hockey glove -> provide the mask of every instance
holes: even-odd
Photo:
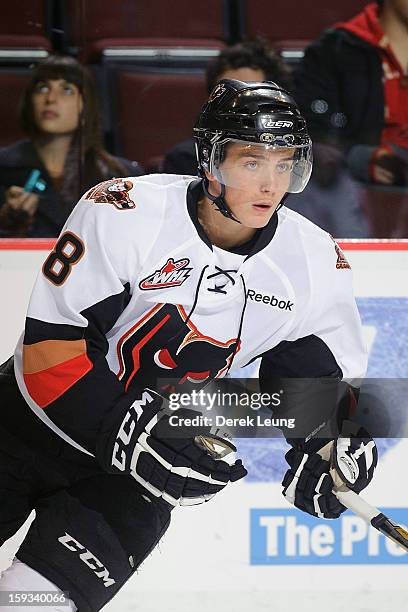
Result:
[[[334,487],[344,483],[351,489],[358,493],[366,487],[372,479],[378,459],[377,449],[374,442],[364,428],[359,428],[349,422],[345,422],[341,438],[334,440],[313,439],[289,450],[285,457],[290,466],[283,479],[283,494],[286,499],[300,509],[314,516],[331,519],[339,517],[346,509],[338,500],[332,491]]]
[[[210,427],[186,427],[184,436],[183,427],[170,425],[169,418],[176,413],[163,406],[164,399],[153,391],[143,390],[140,399],[135,400],[124,418],[116,435],[110,464],[114,470],[130,474],[148,491],[156,497],[160,497],[172,505],[196,505],[209,500],[229,483],[243,478],[247,473],[239,459],[231,466],[226,461],[213,459],[204,449],[197,446],[194,440],[195,435],[210,434]],[[198,412],[182,408],[176,411],[178,417],[189,418],[197,417]]]

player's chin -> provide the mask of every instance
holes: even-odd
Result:
[[[271,208],[269,211],[265,211],[265,213],[261,214],[249,214],[245,215],[245,219],[241,219],[241,223],[247,227],[255,229],[260,229],[266,226],[269,222],[275,210]]]

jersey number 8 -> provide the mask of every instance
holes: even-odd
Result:
[[[71,271],[72,266],[76,264],[81,258],[85,249],[83,242],[76,235],[71,232],[65,232],[59,239],[53,250],[47,258],[42,269],[44,275],[54,284],[58,286],[62,285],[68,277]]]

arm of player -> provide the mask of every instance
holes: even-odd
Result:
[[[327,347],[316,340],[308,338],[291,344],[281,356],[281,360],[264,357],[261,367],[261,380],[268,386],[272,380],[265,381],[266,371],[274,371],[286,376],[296,376],[296,362],[300,371],[304,372],[296,358],[300,351],[311,368],[307,373],[311,378],[292,379],[281,379],[279,385],[285,389],[285,399],[274,416],[295,418],[296,430],[281,428],[291,448],[284,456],[289,466],[283,480],[283,496],[292,504],[304,511],[322,518],[337,518],[346,509],[333,493],[334,485],[331,470],[335,469],[344,483],[355,492],[360,492],[372,480],[378,457],[374,441],[366,431],[347,419],[354,414],[359,390],[338,379],[340,373],[333,356],[328,353]],[[283,360],[287,365],[291,368],[283,367]]]
[[[351,268],[337,244],[328,236],[322,233],[313,245],[306,245],[310,262],[310,293],[308,301],[304,306],[304,315],[285,341],[272,348],[263,355],[260,368],[260,383],[263,389],[271,388],[275,379],[283,379],[286,390],[278,412],[297,418],[297,437],[332,437],[340,431],[342,419],[349,418],[355,410],[358,396],[358,387],[365,374],[367,366],[367,353],[362,334],[362,326],[353,293]]]
[[[161,397],[130,384],[127,391],[109,367],[106,357],[108,350],[107,334],[112,329],[131,299],[131,290],[137,274],[154,241],[154,228],[140,226],[131,215],[137,215],[143,225],[143,215],[135,209],[120,210],[109,202],[98,204],[85,198],[80,201],[67,223],[52,253],[48,256],[38,277],[30,301],[23,340],[16,352],[16,373],[21,391],[31,407],[56,433],[81,450],[95,456],[105,470],[131,474],[155,495],[171,498],[174,504],[183,503],[185,498],[204,501],[223,488],[228,482],[244,475],[242,465],[239,471],[223,462],[208,461],[187,444],[180,446],[180,440],[157,441],[157,426],[165,416]]]
[[[62,432],[91,454],[95,454],[97,435],[103,421],[116,406],[125,408],[135,390],[131,390],[128,398],[114,373],[109,369],[106,359],[108,348],[107,334],[126,307],[131,297],[131,277],[127,268],[130,257],[136,269],[140,264],[138,251],[131,253],[127,238],[129,232],[124,225],[124,215],[129,225],[129,217],[134,211],[118,211],[110,204],[100,205],[83,198],[72,213],[55,247],[46,260],[37,278],[29,303],[23,340],[16,352],[16,372],[20,388],[32,409],[58,433]]]
[[[345,509],[332,492],[334,484],[329,470],[334,466],[344,482],[358,493],[371,481],[377,462],[377,452],[374,442],[366,431],[354,424],[352,429],[349,422],[356,410],[358,395],[358,389],[352,385],[365,374],[366,356],[360,321],[352,290],[351,270],[339,248],[335,245],[334,251],[326,253],[327,269],[315,283],[306,317],[297,331],[301,337],[290,341],[283,342],[263,356],[260,369],[260,381],[262,389],[276,388],[276,378],[285,390],[283,402],[275,412],[278,417],[287,416],[295,419],[296,430],[283,429],[283,433],[292,447],[285,456],[290,467],[283,480],[284,494],[287,500],[310,514],[327,518],[337,518]],[[332,287],[331,292],[326,291],[328,286]]]

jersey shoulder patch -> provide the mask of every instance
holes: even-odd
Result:
[[[351,269],[351,267],[345,256],[343,252],[340,248],[336,241],[333,237],[331,237],[332,241],[333,241],[335,250],[337,257],[336,265],[336,269]]]
[[[136,204],[130,197],[129,193],[133,187],[133,183],[130,179],[115,178],[100,183],[89,190],[85,197],[86,200],[91,200],[98,204],[110,204],[119,210],[127,210],[136,208]]]

